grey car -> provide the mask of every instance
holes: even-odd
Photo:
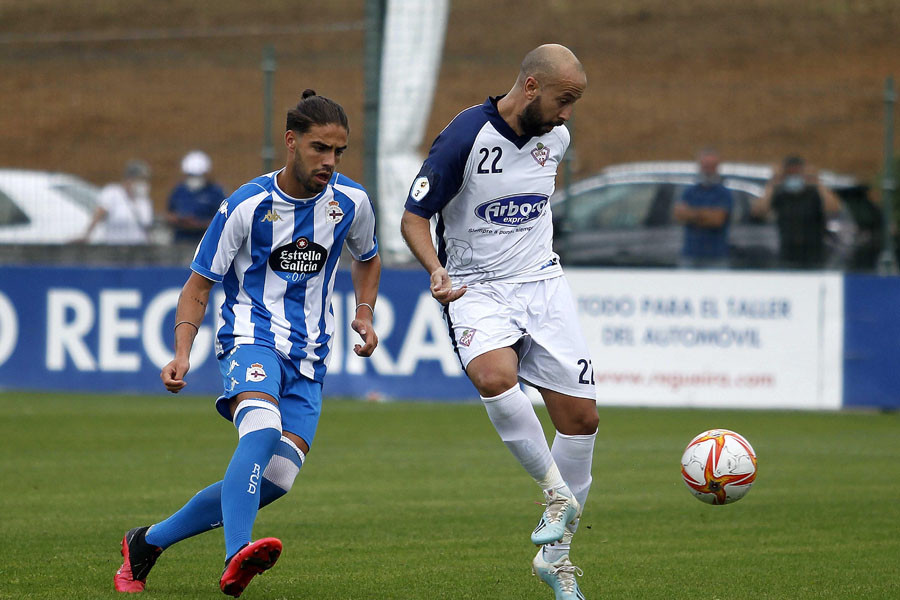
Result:
[[[673,219],[672,209],[687,187],[696,182],[697,166],[691,162],[655,162],[626,164],[607,168],[599,174],[558,191],[551,199],[554,223],[554,248],[567,265],[598,265],[640,267],[672,267],[678,265],[683,239],[683,227]],[[732,268],[773,268],[778,266],[779,236],[773,219],[759,219],[751,214],[750,208],[754,200],[761,196],[772,171],[769,166],[724,162],[719,169],[724,185],[731,191],[734,201],[729,231],[730,264]],[[828,220],[826,241],[828,268],[855,268],[877,256],[877,248],[872,248],[871,234],[858,228],[852,211],[858,204],[869,201],[865,188],[852,178],[822,171],[821,179],[843,199],[842,212]]]

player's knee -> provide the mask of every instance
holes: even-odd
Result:
[[[599,424],[599,417],[596,408],[588,408],[574,411],[567,416],[566,421],[558,430],[562,433],[568,435],[592,435],[597,431]]]
[[[285,493],[289,491],[305,459],[305,453],[289,438],[282,436],[271,459],[263,473],[263,477]]]
[[[579,423],[580,432],[579,435],[589,435],[593,434],[598,430],[599,422],[599,416],[596,408],[591,410],[585,411]]]
[[[511,376],[505,373],[497,371],[487,371],[470,376],[473,384],[483,398],[491,398],[502,394],[519,384],[515,375]]]
[[[270,402],[260,399],[245,399],[240,402],[234,411],[234,424],[237,429],[240,439],[253,432],[267,431],[274,435],[281,435],[281,415],[278,407]]]

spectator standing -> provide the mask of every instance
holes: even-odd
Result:
[[[129,245],[144,244],[149,242],[148,231],[153,221],[153,210],[149,195],[150,189],[150,166],[142,160],[131,160],[126,164],[121,183],[110,183],[102,189],[98,199],[98,205],[81,241],[95,241],[100,243]]]
[[[675,204],[673,213],[676,220],[684,225],[684,239],[681,264],[687,267],[724,268],[728,266],[728,236],[730,216],[733,208],[733,199],[730,191],[722,184],[718,169],[721,157],[714,148],[705,148],[698,154],[699,177],[695,184],[686,188],[680,201]]]
[[[815,269],[825,266],[825,235],[827,214],[840,211],[840,202],[835,194],[822,183],[815,169],[808,167],[804,159],[798,156],[788,156],[775,172],[765,189],[763,196],[754,204],[753,213],[758,216],[766,216],[774,210],[780,238],[780,257],[781,265],[788,268]]]
[[[202,151],[194,150],[185,155],[180,165],[185,178],[175,186],[169,197],[166,219],[174,233],[174,241],[195,244],[199,242],[216,212],[225,198],[222,188],[209,178],[212,163],[210,157]]]

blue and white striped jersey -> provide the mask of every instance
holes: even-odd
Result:
[[[216,339],[216,352],[219,357],[237,345],[254,344],[273,348],[289,359],[299,361],[301,374],[320,383],[326,371],[331,339],[335,326],[331,300],[338,262],[345,241],[352,257],[365,262],[377,254],[374,210],[365,190],[349,178],[335,173],[323,192],[310,199],[294,199],[278,188],[275,172],[261,176],[242,186],[223,202],[198,247],[191,265],[193,272],[224,285],[225,299],[220,309],[220,324]]]
[[[436,217],[436,233],[438,240],[438,256],[456,285],[495,280],[514,282],[536,281],[562,275],[558,256],[552,251],[552,221],[549,198],[554,191],[558,166],[570,142],[570,135],[565,126],[558,126],[538,137],[519,136],[498,113],[496,104],[500,97],[492,97],[482,104],[465,110],[455,117],[437,137],[409,193],[405,208],[412,213],[424,218]]]

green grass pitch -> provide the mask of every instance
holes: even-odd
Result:
[[[591,497],[571,557],[585,571],[580,584],[588,599],[715,599],[900,598],[900,414],[651,410],[602,408]],[[478,404],[373,403],[327,400],[315,445],[290,494],[259,513],[254,535],[281,537],[286,549],[275,569],[251,583],[243,599],[550,599],[551,591],[529,574],[533,548],[528,537],[540,514],[539,491],[501,443]],[[138,397],[19,393],[0,393],[0,599],[119,599],[111,579],[120,562],[118,546],[125,529],[164,518],[199,488],[220,478],[235,444],[236,432],[214,412],[210,399],[178,396]],[[759,476],[748,496],[734,505],[714,507],[695,500],[680,480],[679,459],[685,444],[696,434],[713,426],[734,429],[749,439],[759,455]],[[165,552],[149,577],[145,596],[148,600],[222,598],[217,586],[224,554],[221,529],[183,542]],[[547,413],[539,412],[549,434]]]

